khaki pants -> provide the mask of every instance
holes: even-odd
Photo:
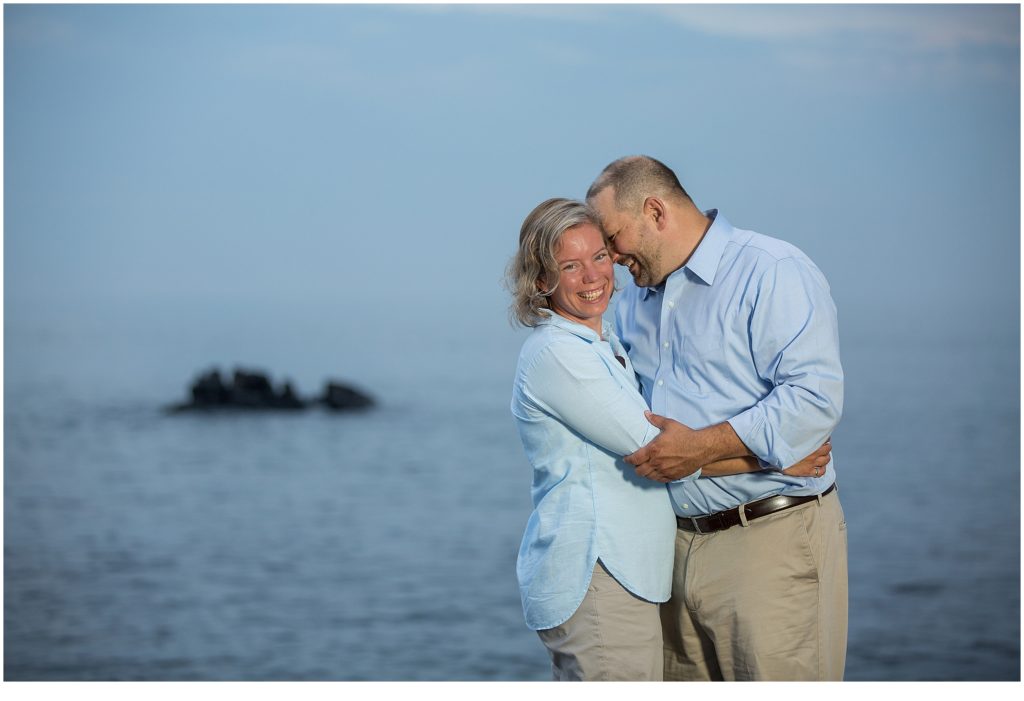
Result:
[[[657,604],[640,599],[622,587],[598,562],[585,598],[575,613],[564,623],[554,628],[538,631],[538,635],[547,648],[552,661],[554,681],[662,681],[663,643]]]
[[[677,530],[672,600],[660,608],[665,638],[665,680],[841,680],[844,672],[847,634],[847,554],[846,523],[836,491],[826,497],[718,532],[703,535]]]

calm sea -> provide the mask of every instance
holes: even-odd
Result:
[[[453,320],[389,326],[352,313],[340,318],[293,311],[269,325],[259,313],[187,309],[130,315],[85,314],[63,320],[11,319],[5,325],[4,428],[4,667],[6,680],[540,680],[549,677],[546,653],[522,620],[514,569],[519,540],[528,515],[530,475],[508,409],[511,376],[522,335],[497,323],[482,327]],[[847,678],[854,680],[1012,680],[1020,678],[1020,391],[1018,342],[952,338],[866,344],[846,335],[843,351],[848,384],[845,417],[834,437],[842,499],[849,524],[851,615]],[[236,364],[293,380],[301,394],[316,394],[327,378],[352,382],[377,397],[378,408],[361,414],[164,415],[162,405],[182,399],[191,377],[213,364],[230,371]]]

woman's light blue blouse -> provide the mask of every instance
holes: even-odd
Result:
[[[574,613],[585,596],[597,559],[628,591],[650,602],[665,602],[670,596],[676,522],[665,485],[636,476],[633,466],[620,459],[653,439],[659,431],[644,418],[645,404],[626,353],[608,325],[603,326],[603,341],[592,329],[551,314],[530,334],[521,351],[515,378],[511,407],[528,460],[533,468],[532,497],[534,510],[528,521],[518,557],[517,572],[526,623],[534,631],[560,625]]]

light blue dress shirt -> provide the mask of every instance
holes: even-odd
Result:
[[[706,213],[714,222],[686,264],[671,274],[658,288],[639,288],[630,281],[615,307],[616,328],[637,373],[652,411],[698,429],[728,421],[741,439],[767,469],[757,472],[671,483],[668,487],[676,514],[696,517],[776,494],[799,496],[820,493],[836,480],[835,455],[822,478],[791,477],[780,472],[813,452],[828,438],[841,417],[843,397],[843,373],[840,362],[836,311],[825,276],[804,253],[790,244],[754,232],[734,228],[715,209]]]
[[[609,324],[604,324],[602,339],[593,330],[557,315],[549,315],[529,336],[522,347],[515,378],[511,408],[528,459],[533,467],[532,498],[534,510],[529,519],[518,556],[517,571],[526,622],[535,631],[560,625],[576,611],[585,596],[597,558],[621,585],[638,597],[653,602],[665,602],[670,596],[676,522],[663,484],[637,476],[634,467],[621,460],[659,434],[643,415],[647,408],[639,392],[633,368]],[[625,367],[614,356],[624,357]]]

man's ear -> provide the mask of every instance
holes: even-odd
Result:
[[[663,201],[656,197],[651,196],[645,199],[643,206],[643,215],[650,218],[658,230],[663,230],[667,223],[667,209]]]

